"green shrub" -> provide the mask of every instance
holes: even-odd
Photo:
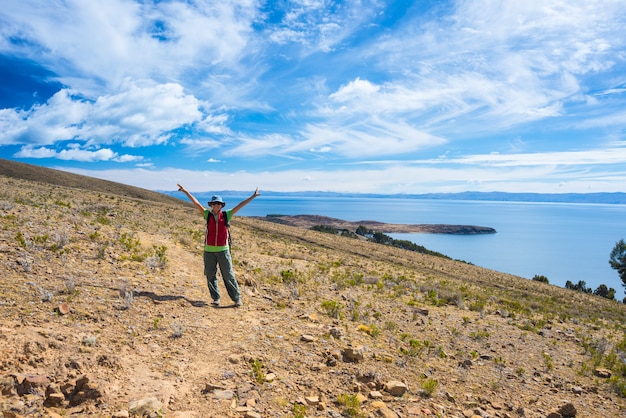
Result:
[[[364,413],[360,410],[360,402],[357,395],[347,394],[339,394],[337,400],[337,402],[344,407],[343,414],[346,416],[352,418],[357,418],[364,417]]]
[[[298,403],[294,403],[293,406],[293,410],[294,418],[306,418],[306,415],[307,409],[305,405]]]
[[[328,316],[329,316],[336,319],[340,319],[342,316],[342,308],[340,303],[336,301],[332,300],[327,300],[322,302],[321,306]]]
[[[438,384],[437,380],[436,380],[432,378],[427,378],[422,384],[422,388],[423,392],[426,397],[430,397],[433,395],[437,388]]]
[[[297,282],[297,277],[295,272],[290,269],[288,270],[283,270],[280,272],[281,280],[283,283],[288,284],[292,284]]]
[[[265,382],[265,374],[263,370],[264,367],[261,360],[257,359],[253,359],[251,362],[251,366],[252,370],[251,373],[253,378],[256,382],[261,384]]]

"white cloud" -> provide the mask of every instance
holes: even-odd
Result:
[[[106,161],[125,162],[141,161],[144,157],[128,155],[127,154],[120,156],[115,152],[110,149],[105,148],[94,150],[81,149],[78,144],[69,144],[68,148],[58,151],[45,147],[24,146],[13,156],[19,158],[52,158],[69,161],[90,162]]]
[[[331,151],[333,149],[329,146],[322,146],[318,148],[310,148],[310,151],[314,153],[327,153]]]
[[[600,9],[595,2],[585,1],[564,2],[557,0],[540,2],[476,1],[457,1],[454,14],[424,23],[407,21],[402,30],[389,37],[382,37],[362,54],[389,74],[397,74],[387,87],[364,105],[379,110],[383,103],[396,103],[396,112],[421,110],[423,122],[433,125],[466,116],[469,125],[462,130],[486,129],[485,119],[493,131],[562,115],[564,104],[577,100],[583,89],[582,78],[591,73],[609,70],[625,58],[620,54],[626,44],[618,23],[626,18],[622,2],[616,0],[605,2]]]
[[[339,155],[351,158],[359,158],[398,155],[409,153],[444,143],[444,139],[413,128],[412,126],[401,121],[389,121],[380,119],[376,117],[372,117],[359,122],[343,125],[308,125],[303,133],[305,139],[290,146],[286,151],[293,152],[311,149],[332,149]]]
[[[286,149],[294,145],[294,140],[290,137],[286,135],[276,134],[272,134],[256,138],[248,137],[239,138],[239,144],[235,146],[230,150],[226,152],[229,155],[254,156],[261,156],[269,154],[275,154],[273,155],[284,153]]]
[[[102,96],[92,103],[73,96],[70,90],[64,89],[55,94],[46,104],[35,106],[27,111],[5,109],[0,112],[0,125],[7,126],[3,140],[5,144],[36,144],[45,145],[67,140],[83,141],[90,145],[96,145],[118,143],[128,147],[148,146],[167,142],[175,129],[191,125],[201,120],[206,129],[208,123],[200,109],[204,104],[192,96],[184,94],[182,87],[176,83],[150,86],[130,86],[128,91],[116,95]],[[21,127],[10,129],[16,125]]]
[[[57,152],[55,150],[44,147],[40,147],[24,146],[18,152],[13,155],[13,157],[20,158],[53,158],[57,156]]]
[[[474,155],[452,159],[446,159],[446,162],[462,164],[478,164],[488,166],[512,167],[513,166],[567,166],[592,165],[623,164],[626,160],[626,147],[619,148],[596,149],[581,151],[548,152],[546,153],[528,153],[510,154],[504,155],[500,154]],[[433,160],[432,163],[438,163],[442,161]]]
[[[336,2],[301,0],[294,0],[286,3],[275,2],[277,3],[268,2],[265,6],[270,8],[278,6],[285,8],[280,11],[283,17],[280,21],[266,29],[269,33],[268,40],[281,45],[292,43],[303,45],[302,53],[329,52],[334,50],[349,36],[353,34],[355,30],[359,30],[382,9],[384,3],[374,0],[363,0],[355,2]]]
[[[362,80],[358,77],[346,85],[340,87],[338,91],[330,95],[330,98],[340,103],[356,100],[368,100],[373,95],[379,91],[380,87],[373,84],[366,80]]]
[[[257,15],[257,2],[252,0],[242,1],[157,2],[140,3],[127,0],[112,0],[105,2],[87,2],[79,0],[70,0],[63,2],[42,3],[36,0],[4,1],[0,18],[9,19],[12,24],[0,30],[4,37],[17,37],[39,45],[42,60],[55,72],[66,75],[68,66],[82,74],[80,88],[83,92],[90,91],[96,96],[122,85],[128,77],[135,79],[177,80],[189,69],[201,65],[214,65],[222,63],[235,63],[246,46],[251,32],[250,25]],[[78,88],[78,80],[61,76],[60,81]],[[104,80],[105,86],[97,85]]]

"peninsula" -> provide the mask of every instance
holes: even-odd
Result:
[[[309,228],[320,225],[324,225],[331,226],[337,229],[343,229],[355,231],[360,225],[370,230],[385,233],[421,233],[442,234],[465,235],[493,234],[497,232],[494,228],[481,226],[467,225],[433,224],[392,224],[369,220],[357,221],[349,221],[328,217],[316,215],[284,215],[273,214],[263,217],[250,217],[277,223],[304,228]]]

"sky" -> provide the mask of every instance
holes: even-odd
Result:
[[[176,190],[179,182],[191,191],[232,190],[313,191],[406,194],[482,191],[557,193],[626,192],[626,8],[623,0],[418,0],[412,1],[246,0],[106,0],[3,0],[0,10],[0,157],[156,190]]]

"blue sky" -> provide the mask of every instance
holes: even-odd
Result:
[[[0,14],[0,156],[157,190],[174,190],[178,181],[192,191],[231,190],[315,191],[399,193],[486,191],[556,193],[626,191],[626,10],[623,0],[543,0],[375,1],[277,0],[164,1],[3,0]]]

